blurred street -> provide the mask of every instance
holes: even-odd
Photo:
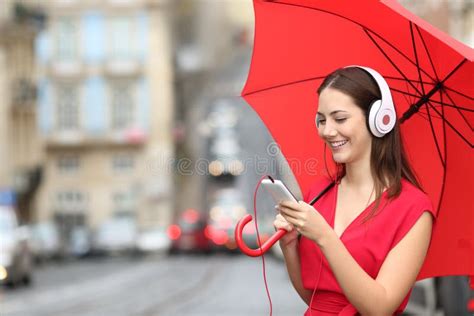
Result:
[[[265,315],[269,313],[269,307],[262,276],[262,261],[258,258],[250,258],[239,255],[218,255],[213,257],[191,255],[187,256],[158,256],[141,259],[124,257],[83,260],[45,266],[36,270],[33,286],[6,291],[2,289],[0,293],[1,316],[26,315],[140,315],[145,316],[158,315],[163,316],[198,315]],[[273,315],[297,315],[304,313],[304,305],[290,285],[284,265],[273,257],[267,256],[265,261],[268,283],[273,304]]]

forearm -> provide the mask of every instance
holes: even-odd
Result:
[[[282,246],[281,248],[283,253],[288,273],[293,286],[297,292],[304,302],[308,305],[310,304],[311,295],[311,291],[304,288],[302,280],[301,275],[300,259],[297,246]]]
[[[320,247],[330,266],[338,282],[346,297],[357,310],[363,315],[391,315],[392,312],[388,306],[386,289],[365,272],[354,259],[341,241],[332,230],[324,240],[320,242]]]

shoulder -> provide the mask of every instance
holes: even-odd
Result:
[[[426,211],[430,212],[435,218],[435,212],[434,212],[432,203],[428,195],[420,189],[406,179],[402,179],[402,189],[399,196],[395,199],[408,210],[417,211],[422,211],[420,212]]]
[[[407,180],[402,180],[402,190],[399,196],[389,202],[389,211],[387,214],[390,218],[395,228],[395,234],[392,245],[396,245],[411,229],[418,221],[424,213],[429,213],[434,221],[436,217],[436,213],[433,208],[432,203],[428,195]],[[429,216],[424,216],[422,221],[428,223],[431,227],[431,220],[429,220]]]

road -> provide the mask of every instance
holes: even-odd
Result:
[[[234,255],[219,254],[212,256],[195,256],[197,255],[147,257],[143,259],[131,258],[118,258],[86,260],[50,265],[39,268],[35,273],[34,284],[28,288],[2,289],[0,293],[0,310],[2,316],[25,315],[39,316],[70,315],[138,315],[142,316],[217,315],[269,315],[269,307],[262,276],[262,263],[260,259]],[[304,311],[304,305],[292,288],[282,262],[268,255],[265,262],[267,278],[273,304],[273,315],[301,315]]]

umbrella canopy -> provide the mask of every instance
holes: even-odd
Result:
[[[431,245],[419,278],[446,275],[474,275],[474,242],[472,189],[474,185],[473,151],[474,135],[474,50],[453,39],[404,9],[396,1],[352,0],[329,1],[317,0],[254,0],[255,18],[255,42],[250,70],[242,95],[264,121],[288,161],[303,192],[325,171],[323,142],[319,139],[314,121],[318,102],[317,89],[326,75],[336,69],[350,65],[369,66],[382,74],[390,86],[402,130],[402,136],[408,156],[425,192],[429,195],[438,214]]]

